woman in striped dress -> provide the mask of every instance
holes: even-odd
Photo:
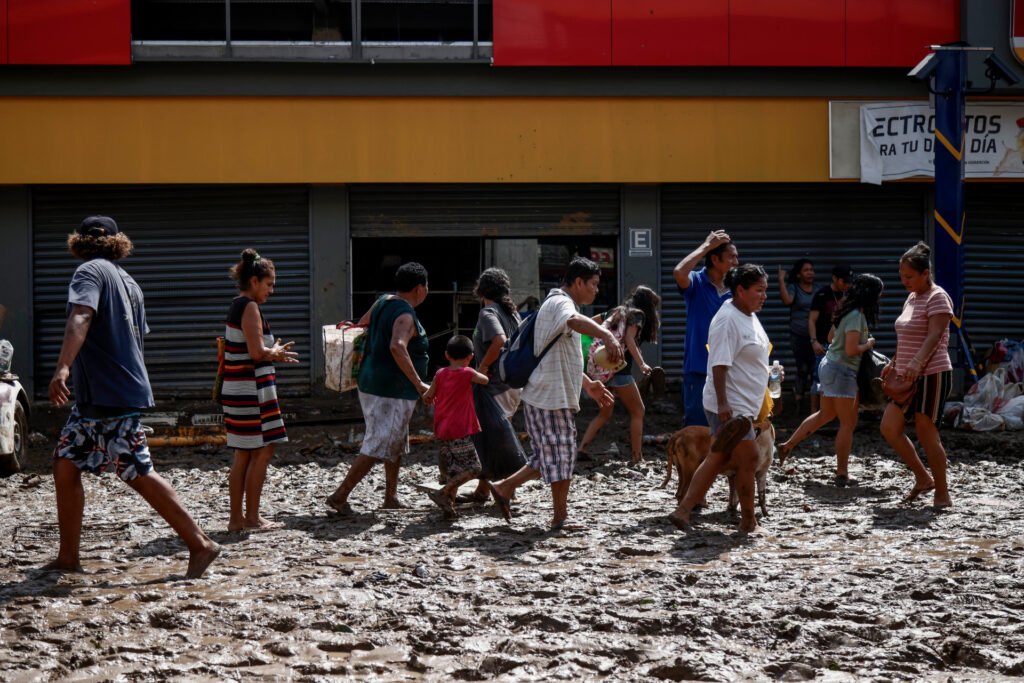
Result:
[[[291,351],[294,341],[282,344],[280,339],[275,340],[260,309],[273,292],[276,276],[273,262],[260,256],[253,248],[242,251],[240,260],[230,269],[231,278],[236,281],[240,294],[231,304],[225,325],[225,363],[222,401],[228,446],[235,449],[235,458],[229,477],[230,506],[229,531],[248,529],[268,530],[282,526],[262,517],[259,512],[259,504],[268,465],[277,442],[288,441],[277,398],[274,362],[297,363],[297,353]]]

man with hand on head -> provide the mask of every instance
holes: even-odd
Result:
[[[684,426],[697,425],[707,426],[702,400],[703,391],[707,376],[708,351],[707,346],[709,329],[712,320],[724,301],[730,297],[729,289],[724,282],[725,275],[733,267],[738,266],[738,250],[724,230],[713,230],[700,245],[675,266],[673,275],[686,304],[686,330],[685,334],[682,394],[684,417]],[[704,267],[695,271],[702,258],[705,263]]]

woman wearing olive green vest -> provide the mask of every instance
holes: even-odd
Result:
[[[368,339],[358,377],[358,392],[366,427],[360,452],[342,483],[326,501],[328,506],[344,515],[352,511],[347,497],[378,461],[383,461],[386,478],[384,509],[393,509],[403,507],[397,497],[398,474],[402,456],[408,452],[408,427],[415,405],[430,386],[424,382],[428,364],[428,342],[426,334],[414,311],[426,298],[428,292],[427,271],[421,264],[410,262],[401,266],[395,274],[396,293],[380,297],[358,322],[368,326]]]

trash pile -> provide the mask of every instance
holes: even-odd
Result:
[[[946,413],[949,423],[958,428],[975,431],[1024,430],[1024,341],[1003,340],[996,343],[989,359],[988,372],[967,392],[962,403],[947,403]]]

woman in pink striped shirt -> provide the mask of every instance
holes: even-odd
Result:
[[[910,403],[901,407],[892,402],[887,406],[881,425],[881,433],[914,474],[916,482],[903,502],[911,502],[924,493],[934,490],[934,507],[940,508],[950,507],[951,501],[947,484],[947,458],[937,427],[951,386],[952,367],[948,353],[949,327],[953,312],[952,303],[947,293],[933,282],[930,270],[930,248],[922,241],[901,256],[899,269],[901,280],[910,293],[895,324],[897,336],[897,350],[890,366],[898,375],[917,382],[916,394]],[[927,457],[931,474],[924,467],[913,444],[905,433],[905,423],[911,415],[914,421],[917,438]]]

